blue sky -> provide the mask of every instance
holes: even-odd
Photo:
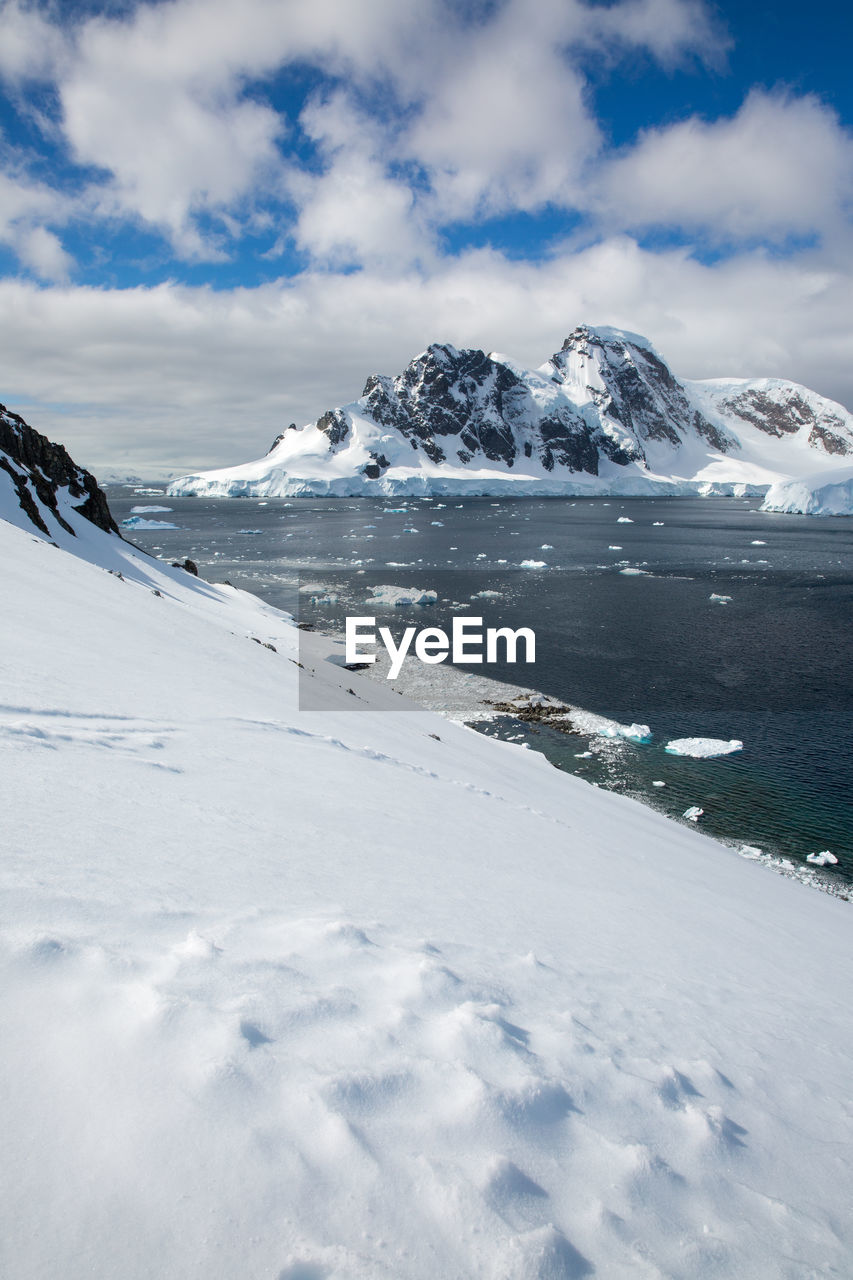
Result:
[[[621,325],[648,334],[683,377],[784,375],[853,405],[850,214],[853,197],[853,102],[841,4],[703,4],[701,0],[477,0],[404,5],[392,0],[165,0],[160,3],[29,4],[0,2],[0,296],[10,335],[0,354],[0,398],[101,469],[169,471],[254,457],[287,421],[303,422],[358,395],[369,371],[394,372],[433,339],[500,350],[539,365],[580,321]]]

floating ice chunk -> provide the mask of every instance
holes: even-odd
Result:
[[[444,527],[444,522],[440,520],[431,521],[431,525],[437,527]]]
[[[738,851],[741,857],[751,860],[756,860],[764,857],[762,850],[755,846],[747,845],[742,845]]]
[[[549,550],[554,549],[552,544],[542,544],[539,550]]]
[[[520,562],[520,567],[525,568],[537,569],[547,567],[546,562],[529,559],[527,559]]]
[[[628,566],[619,570],[622,575],[629,576],[650,576],[646,570],[640,568]]]
[[[622,738],[640,743],[651,741],[652,731],[648,725],[635,723],[625,725],[610,719],[578,709],[573,709],[569,718],[576,729],[589,734],[610,738]]]
[[[767,545],[766,541],[760,540],[752,540],[751,545],[756,546],[765,546]]]
[[[633,523],[633,520],[629,517],[621,516],[617,518],[617,523]]]
[[[371,588],[371,596],[367,603],[376,604],[383,604],[396,607],[416,605],[434,605],[437,600],[437,594],[435,590],[424,590],[416,587],[406,588],[386,585]]]
[[[700,817],[705,813],[703,808],[696,806],[691,806],[684,812],[683,817],[693,822],[697,822]]]
[[[261,535],[263,531],[259,529],[241,529],[236,532],[241,535],[252,536],[256,536]]]
[[[666,785],[665,781],[659,780],[652,780],[652,786],[656,788],[664,788]]]
[[[407,527],[403,529],[403,533],[415,534],[420,533],[418,529],[414,527]]]
[[[665,522],[661,521],[654,521],[656,522],[652,522],[652,527],[663,527]]]
[[[696,758],[708,758],[730,754],[742,750],[743,742],[739,740],[722,740],[709,738],[696,737],[669,741],[665,746],[665,751],[671,754]]]
[[[120,522],[121,526],[126,528],[140,530],[152,530],[175,529],[180,528],[176,524],[163,521],[152,520],[137,516],[133,516]]]
[[[709,601],[724,605],[729,603],[733,600],[731,596],[722,594],[712,593],[709,598]]]
[[[593,757],[593,751],[587,750],[579,753],[574,753],[576,758],[581,759],[585,759]]]
[[[171,512],[174,508],[158,505],[139,505],[131,508],[130,515]]]
[[[502,598],[503,593],[495,590],[483,590],[474,594],[470,597],[472,600],[477,599],[481,599]]]
[[[620,551],[624,548],[620,545],[612,544],[608,546],[608,550],[615,551]]]
[[[838,863],[838,858],[828,850],[807,855],[806,861],[815,865],[821,866],[828,865],[834,865]]]

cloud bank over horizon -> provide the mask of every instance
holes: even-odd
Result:
[[[784,376],[853,406],[853,322],[850,317],[853,136],[838,105],[811,83],[786,84],[784,58],[757,83],[738,70],[736,51],[754,37],[698,0],[543,0],[534,7],[521,0],[427,0],[415,8],[387,0],[245,0],[239,11],[226,0],[73,4],[62,9],[9,0],[0,5],[0,303],[7,321],[0,367],[0,398],[97,468],[154,472],[226,464],[263,452],[279,429],[357,397],[370,372],[394,373],[432,340],[502,350],[526,364],[541,364],[578,322],[623,326],[647,334],[683,377]]]

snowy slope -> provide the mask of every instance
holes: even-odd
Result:
[[[580,326],[539,370],[527,370],[502,355],[435,344],[413,360],[398,378],[370,375],[359,400],[325,413],[314,423],[284,431],[264,458],[240,466],[183,477],[170,485],[172,495],[259,496],[386,494],[642,494],[764,491],[770,484],[824,467],[830,472],[853,455],[853,418],[844,408],[792,383],[777,380],[680,382],[645,337],[622,330]]]
[[[12,481],[0,474],[2,572],[0,774],[4,780],[0,941],[4,1122],[0,1272],[18,1280],[186,1280],[470,1280],[575,1280],[578,1276],[771,1279],[850,1275],[853,1123],[849,1100],[851,951],[849,904],[781,878],[643,807],[554,770],[541,758],[408,707],[380,686],[329,663],[323,639],[304,635],[306,676],[325,688],[329,712],[298,711],[296,631],[288,618],[239,591],[199,583],[81,520],[75,538],[48,516],[49,536],[20,524]]]

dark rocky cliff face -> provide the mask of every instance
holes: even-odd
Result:
[[[50,441],[32,428],[20,417],[0,405],[0,466],[12,479],[22,508],[36,527],[46,534],[50,533],[39,507],[48,509],[61,526],[74,535],[74,531],[58,510],[57,490],[67,488],[75,510],[104,531],[119,535],[119,530],[109,510],[106,498],[93,475],[75,464],[63,446]]]
[[[702,436],[714,447],[725,453],[735,443],[691,406],[684,389],[663,361],[649,348],[622,337],[611,336],[605,337],[586,326],[579,326],[564,342],[560,351],[551,360],[556,379],[564,378],[570,356],[575,353],[594,364],[606,389],[591,390],[592,397],[601,411],[626,428],[640,441],[665,441],[676,447],[694,432]]]

